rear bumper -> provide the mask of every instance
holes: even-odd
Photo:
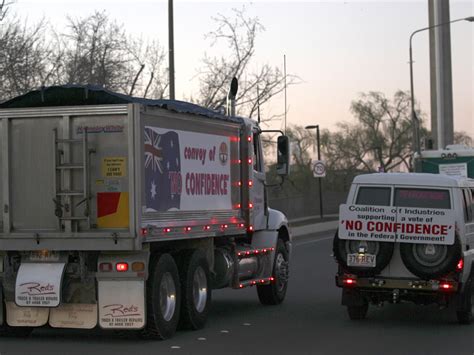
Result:
[[[356,289],[369,292],[371,291],[378,292],[393,292],[394,290],[407,291],[404,293],[438,293],[449,294],[456,293],[460,288],[461,284],[454,280],[429,280],[393,278],[375,277],[357,277],[350,274],[349,277],[353,276],[354,283],[347,285],[344,281],[349,276],[345,274],[336,274],[336,285],[339,287],[351,289]]]

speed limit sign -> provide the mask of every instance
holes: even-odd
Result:
[[[313,162],[313,175],[315,178],[324,177],[326,176],[326,167],[324,161],[320,160],[317,160]]]

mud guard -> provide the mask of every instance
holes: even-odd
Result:
[[[341,304],[344,306],[362,306],[366,303],[364,298],[359,291],[351,289],[343,289],[342,292],[342,297]]]

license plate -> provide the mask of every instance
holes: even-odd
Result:
[[[361,254],[355,253],[353,254],[348,254],[347,257],[347,264],[348,266],[369,267],[375,267],[376,265],[376,255],[370,254]]]

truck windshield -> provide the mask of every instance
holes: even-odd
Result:
[[[389,206],[390,202],[391,187],[360,187],[358,191],[357,199],[355,204],[362,205],[368,205]]]
[[[402,207],[421,207],[426,208],[449,209],[451,208],[449,190],[433,189],[426,189],[404,188],[395,188],[394,205]]]

